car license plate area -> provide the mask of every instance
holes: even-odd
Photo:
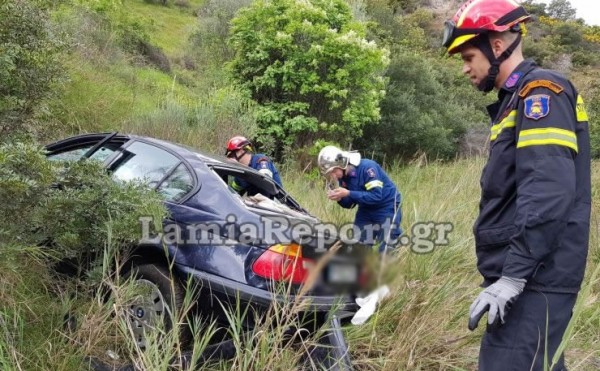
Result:
[[[330,283],[341,284],[345,284],[356,283],[358,278],[358,269],[356,265],[342,264],[337,263],[333,263],[328,266],[327,273],[327,281]]]

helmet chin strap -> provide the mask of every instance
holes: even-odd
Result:
[[[480,82],[477,87],[479,90],[486,93],[491,91],[495,86],[495,82],[498,75],[501,63],[508,59],[521,41],[521,33],[518,33],[517,37],[511,45],[497,58],[495,56],[492,50],[488,34],[484,33],[477,38],[477,42],[473,45],[482,51],[491,64],[488,73],[487,77]]]
[[[247,152],[248,154],[248,151],[244,150],[243,151],[238,157],[237,152],[237,151],[233,153],[233,156],[237,162],[241,162],[239,161],[244,157]]]

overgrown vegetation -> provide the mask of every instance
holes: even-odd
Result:
[[[15,136],[30,133],[42,136],[47,123],[43,118],[47,113],[47,100],[58,95],[55,90],[57,83],[65,74],[58,54],[66,48],[56,27],[49,20],[49,15],[43,1],[8,0],[0,2],[0,141],[5,141]]]
[[[321,137],[347,142],[361,136],[363,125],[379,120],[379,101],[383,93],[384,83],[382,73],[388,62],[387,52],[365,38],[365,29],[362,24],[353,20],[350,9],[344,0],[324,1],[318,0],[303,2],[292,0],[264,1],[259,0],[240,12],[232,22],[233,26],[230,40],[236,53],[230,64],[233,79],[246,89],[259,106],[257,118],[260,127],[256,137],[271,153],[283,146],[303,146]]]
[[[322,219],[339,223],[353,220],[353,214],[325,200],[319,177],[307,169],[321,146],[332,141],[389,164],[389,173],[404,193],[404,230],[422,220],[450,221],[455,225],[450,245],[421,256],[406,250],[387,264],[385,272],[394,293],[365,326],[345,329],[357,369],[468,369],[475,368],[479,335],[467,332],[465,322],[468,305],[478,289],[470,228],[476,213],[478,189],[477,175],[484,163],[480,158],[442,163],[431,159],[454,159],[471,132],[488,133],[484,105],[495,97],[478,94],[460,73],[460,61],[443,56],[439,43],[442,22],[456,9],[457,1],[403,0],[260,0],[92,0],[4,0],[0,2],[0,142],[15,142],[0,147],[0,340],[0,370],[41,369],[80,370],[87,354],[105,358],[109,349],[141,369],[166,369],[177,357],[176,338],[164,338],[147,352],[140,352],[129,338],[121,315],[131,296],[131,288],[107,275],[108,260],[98,261],[93,281],[111,286],[115,295],[108,304],[82,281],[59,286],[48,270],[48,263],[93,248],[109,257],[123,244],[136,239],[139,214],[163,213],[157,195],[136,184],[116,185],[97,165],[84,163],[61,165],[47,161],[39,145],[15,143],[19,138],[56,139],[80,132],[117,130],[158,137],[219,153],[229,137],[239,134],[255,139],[263,151],[285,161],[284,184],[303,206]],[[600,29],[575,18],[568,0],[553,0],[549,5],[527,0],[524,5],[538,18],[529,25],[524,52],[545,67],[558,69],[572,78],[588,104],[594,157],[600,157],[600,129],[594,124],[600,116]],[[599,193],[594,188],[591,244],[585,290],[578,305],[581,313],[566,343],[570,369],[596,370],[600,364],[600,283],[590,275],[600,267]],[[240,312],[233,312],[231,322],[239,353],[233,361],[206,365],[205,369],[294,369],[300,353],[275,347],[283,334],[266,327],[249,340],[239,332]],[[206,323],[193,346],[197,358],[215,330]],[[66,331],[62,318],[68,310],[75,310],[80,321],[76,332]],[[600,168],[594,163],[593,185],[600,183]],[[285,312],[274,321],[285,327]],[[52,244],[41,246],[52,235]]]
[[[159,194],[148,189],[143,183],[116,183],[97,162],[54,162],[47,159],[43,149],[34,145],[17,143],[0,145],[0,202],[3,208],[0,214],[0,246],[35,246],[48,245],[47,254],[57,260],[77,257],[91,252],[101,252],[109,242],[108,237],[114,245],[126,246],[134,244],[140,239],[139,217],[152,215],[160,220],[166,215]],[[111,232],[107,234],[108,226]]]

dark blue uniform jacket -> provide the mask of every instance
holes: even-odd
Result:
[[[400,206],[401,200],[401,196],[395,185],[377,162],[367,159],[362,159],[357,167],[349,167],[345,176],[339,182],[341,186],[349,190],[350,194],[338,202],[343,208],[351,208],[358,204],[358,208],[355,219],[355,225],[362,230],[367,225],[384,225],[387,221],[388,225],[393,222],[395,226],[390,237],[392,240],[398,237],[401,233],[400,225],[401,215]]]
[[[591,199],[590,182],[590,152],[588,120],[581,97],[571,83],[559,73],[538,68],[533,61],[525,60],[516,68],[500,90],[498,102],[487,107],[492,121],[489,159],[481,177],[480,213],[474,227],[478,268],[484,279],[484,286],[503,276],[528,279],[528,288],[551,292],[578,292],[583,278],[588,248]]]
[[[249,166],[254,169],[262,173],[271,177],[278,184],[283,187],[281,179],[278,171],[271,160],[267,156],[263,154],[253,154],[250,161]],[[250,193],[255,193],[255,192],[248,190],[249,186],[246,181],[245,181],[236,177],[231,185],[233,189],[239,193],[246,191],[250,191]]]

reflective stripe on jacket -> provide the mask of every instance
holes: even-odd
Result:
[[[589,128],[582,98],[572,84],[564,77],[556,72],[538,68],[533,61],[525,60],[517,67],[498,94],[499,101],[487,107],[492,120],[489,157],[481,177],[480,213],[474,227],[479,270],[488,285],[502,275],[528,279],[528,287],[552,292],[578,292],[583,277],[588,248],[591,201]]]

